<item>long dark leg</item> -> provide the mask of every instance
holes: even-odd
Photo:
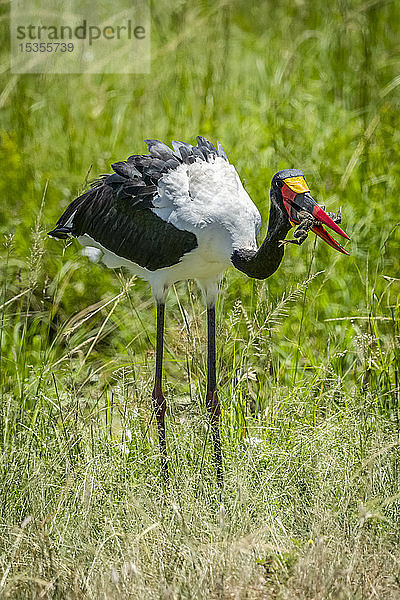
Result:
[[[210,415],[211,427],[216,465],[217,475],[217,481],[220,486],[223,482],[222,457],[219,426],[220,416],[220,406],[216,388],[216,358],[215,335],[215,306],[207,307],[208,335],[208,363],[207,384],[206,405]]]
[[[164,481],[168,482],[168,460],[166,447],[165,420],[166,402],[162,392],[162,377],[163,355],[163,345],[164,323],[165,303],[157,304],[157,329],[156,352],[156,359],[155,382],[152,396],[154,409],[157,421],[161,460],[161,465]]]

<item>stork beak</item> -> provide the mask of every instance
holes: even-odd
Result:
[[[299,224],[302,220],[299,214],[302,210],[313,216],[316,221],[315,225],[312,227],[312,231],[334,249],[344,254],[349,255],[349,253],[324,229],[323,224],[327,226],[346,239],[351,239],[316,202],[309,193],[308,188],[304,187],[301,192],[293,189],[285,182],[282,188],[283,203],[289,215],[289,219],[293,225]]]

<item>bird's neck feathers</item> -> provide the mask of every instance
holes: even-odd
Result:
[[[278,268],[282,260],[284,253],[284,247],[280,242],[284,240],[291,227],[289,220],[283,209],[279,204],[277,199],[275,190],[271,188],[271,204],[267,234],[262,244],[258,250],[237,250],[232,254],[231,261],[234,266],[252,278],[265,279],[272,275]]]

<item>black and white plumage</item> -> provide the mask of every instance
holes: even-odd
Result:
[[[157,305],[157,343],[155,384],[153,398],[159,433],[163,473],[167,480],[168,474],[164,419],[165,403],[161,385],[165,302],[169,286],[174,282],[193,278],[197,280],[205,296],[208,314],[208,361],[207,404],[211,417],[218,480],[222,482],[222,461],[219,434],[219,419],[220,411],[216,387],[215,358],[215,306],[221,277],[226,268],[232,265],[252,277],[263,279],[270,276],[278,267],[284,254],[284,240],[291,227],[296,224],[303,228],[301,243],[310,229],[339,251],[344,251],[322,227],[322,222],[347,237],[337,225],[339,217],[334,220],[317,205],[310,195],[302,170],[282,170],[274,176],[271,186],[271,208],[267,236],[258,250],[256,240],[261,224],[260,213],[245,190],[237,173],[218,142],[217,150],[212,143],[199,136],[196,147],[183,142],[173,142],[173,150],[158,140],[145,140],[150,154],[130,156],[126,161],[112,164],[114,174],[101,176],[89,190],[70,204],[49,235],[59,239],[75,236],[84,247],[84,253],[92,260],[100,260],[108,267],[124,267],[149,282]]]
[[[200,136],[196,147],[180,142],[173,142],[175,151],[157,140],[146,140],[150,154],[146,156],[130,156],[126,162],[113,163],[114,174],[100,177],[91,189],[71,203],[50,235],[59,238],[74,236],[86,249],[85,253],[94,260],[101,260],[109,267],[125,267],[150,283],[156,301],[164,300],[170,283],[195,277],[210,301],[215,299],[221,274],[231,263],[231,256],[235,249],[256,249],[256,236],[261,224],[260,214],[244,189],[236,171],[229,163],[221,146],[217,151],[211,143]]]

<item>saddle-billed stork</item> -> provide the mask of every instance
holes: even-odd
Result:
[[[165,303],[170,285],[181,280],[196,279],[203,292],[207,307],[208,339],[207,383],[206,404],[210,416],[218,482],[222,484],[223,474],[219,426],[220,406],[217,393],[215,331],[215,308],[222,274],[228,266],[232,265],[250,277],[260,279],[268,278],[278,269],[284,254],[284,243],[302,244],[311,230],[336,250],[348,254],[324,229],[323,223],[345,238],[350,239],[339,226],[340,214],[326,213],[312,198],[302,171],[295,169],[281,170],[273,176],[270,192],[271,203],[267,235],[258,249],[256,239],[261,223],[260,213],[245,190],[235,169],[229,162],[222,147],[218,142],[217,147],[199,135],[196,147],[184,142],[172,142],[173,150],[159,140],[146,140],[149,154],[131,156],[125,161],[112,164],[114,173],[100,176],[88,191],[77,198],[69,205],[49,235],[60,240],[75,236],[84,247],[83,252],[93,261],[101,261],[109,268],[124,267],[150,283],[157,308],[157,325],[155,381],[152,397],[158,428],[163,478],[168,481],[168,464],[165,430],[166,403],[162,390],[163,337]],[[295,240],[284,240],[290,229],[296,225]]]

